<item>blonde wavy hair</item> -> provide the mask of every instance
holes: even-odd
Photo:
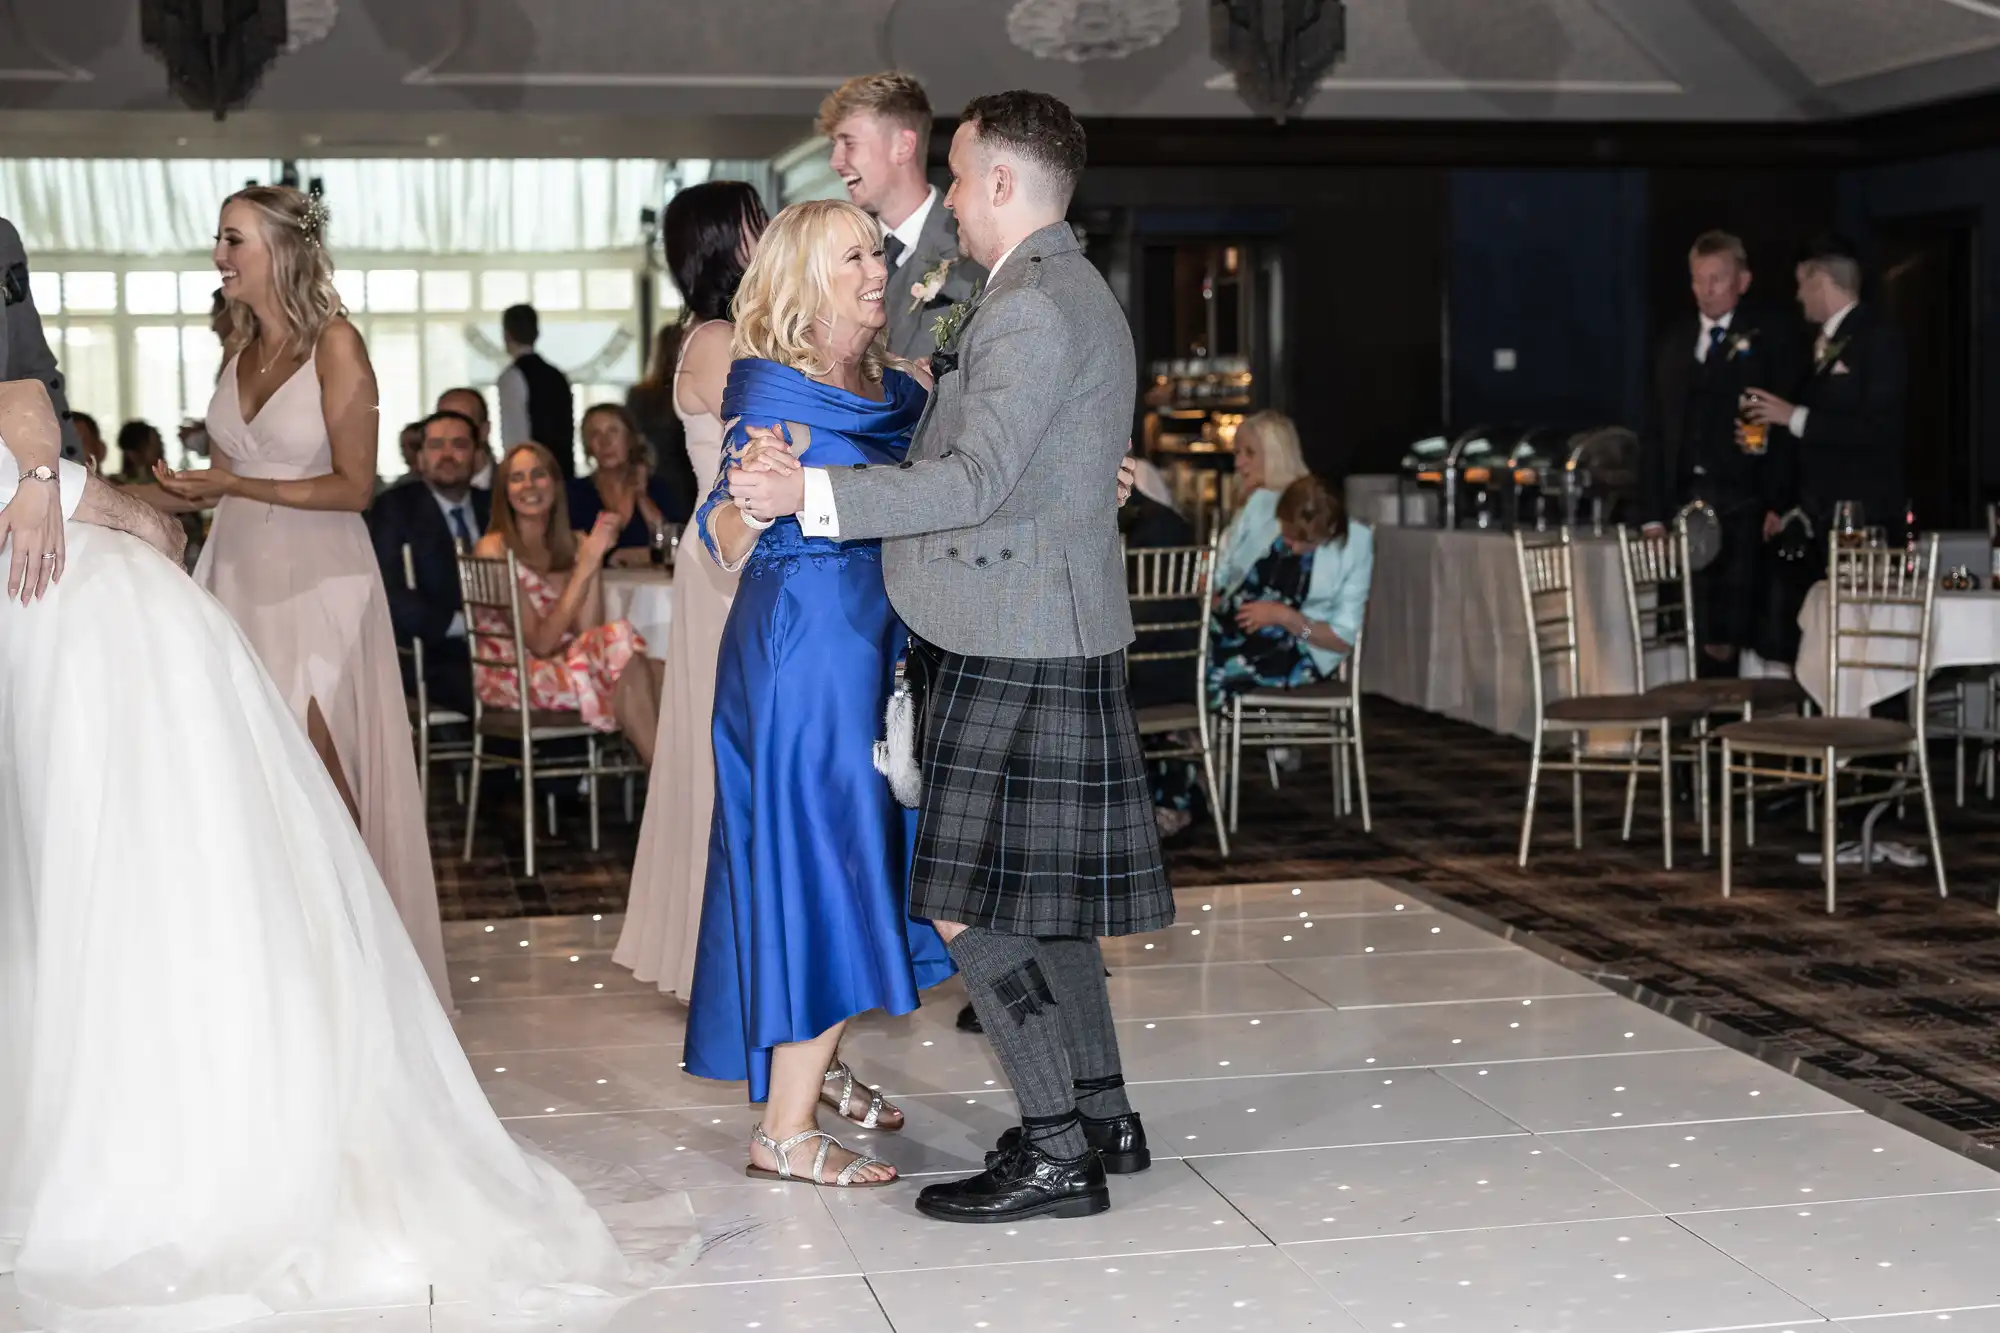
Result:
[[[1291,483],[1308,474],[1296,425],[1288,415],[1267,408],[1249,417],[1238,425],[1235,438],[1240,441],[1245,431],[1252,433],[1263,450],[1264,465],[1264,489],[1283,493]]]
[[[830,374],[834,365],[814,343],[813,334],[833,300],[833,275],[848,244],[856,242],[873,247],[881,236],[875,219],[846,200],[803,201],[781,210],[766,229],[734,299],[732,356],[771,360],[815,377]],[[879,382],[887,365],[896,364],[886,349],[886,324],[863,354],[862,371],[868,381]]]
[[[223,201],[224,212],[233,203],[245,203],[259,214],[261,236],[271,257],[271,278],[278,306],[291,330],[286,344],[312,349],[329,323],[346,312],[334,284],[334,265],[325,245],[327,210],[319,199],[291,187],[258,185],[240,190]],[[247,303],[228,299],[220,316],[226,355],[235,355],[257,339],[261,331],[255,312]]]

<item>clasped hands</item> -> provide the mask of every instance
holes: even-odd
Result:
[[[747,446],[740,461],[726,473],[729,493],[737,508],[756,522],[766,524],[799,511],[804,503],[803,467],[789,445],[776,431],[761,427],[746,427]]]
[[[799,512],[804,502],[803,466],[791,447],[775,430],[759,427],[746,427],[747,446],[741,460],[725,474],[730,495],[738,510],[762,525]],[[1117,476],[1117,500],[1121,507],[1127,502],[1136,482],[1136,466],[1129,454],[1121,460]]]

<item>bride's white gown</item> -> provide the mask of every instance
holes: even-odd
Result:
[[[492,1113],[346,808],[294,716],[225,610],[160,555],[123,533],[71,524],[67,576],[42,603],[0,605],[0,1272],[13,1268],[27,1314],[42,1327],[144,1333],[206,1329],[283,1310],[439,1299],[553,1313],[647,1286],[659,1270],[627,1258],[577,1188],[549,1163],[524,1153]],[[686,1238],[655,1234],[656,1256]],[[17,468],[0,447],[8,492]]]

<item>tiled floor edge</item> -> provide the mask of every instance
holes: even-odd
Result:
[[[1479,910],[1400,877],[1377,874],[1375,881],[1419,900],[1436,910],[1534,953],[1721,1044],[1832,1095],[1872,1115],[2000,1173],[2000,1150],[1898,1103],[1809,1064],[1771,1043],[1742,1033],[1681,1000],[1660,994],[1627,977],[1610,973],[1527,930],[1511,926]]]

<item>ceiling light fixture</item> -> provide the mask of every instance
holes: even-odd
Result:
[[[1210,0],[1211,55],[1233,75],[1238,95],[1253,112],[1282,123],[1308,106],[1322,78],[1346,52],[1345,5],[1342,0]]]
[[[1123,58],[1158,45],[1180,24],[1180,0],[1018,0],[1006,16],[1009,39],[1018,47],[1039,58],[1076,63]]]

